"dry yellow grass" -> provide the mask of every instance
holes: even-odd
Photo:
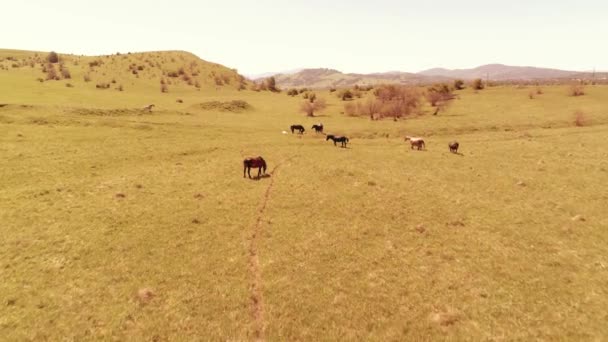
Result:
[[[396,122],[344,117],[340,100],[327,95],[329,107],[322,117],[307,118],[297,112],[301,98],[209,86],[206,92],[184,84],[163,95],[156,82],[109,92],[76,80],[74,89],[51,81],[39,83],[25,71],[0,69],[0,133],[0,336],[8,340],[114,339],[123,340],[249,340],[258,336],[267,340],[532,340],[604,340],[608,335],[608,258],[608,191],[608,146],[607,87],[588,87],[583,97],[567,97],[567,87],[543,87],[544,94],[530,101],[526,90],[509,87],[488,88],[476,94],[465,89],[444,114]],[[242,158],[261,154],[268,161],[271,177],[255,181],[242,178]],[[322,120],[327,133],[347,134],[351,139],[348,149],[339,148],[307,128]],[[201,108],[202,102],[245,100],[252,108],[240,111]],[[413,151],[402,141],[405,134],[425,136],[427,151]],[[296,122],[308,129],[304,136],[280,133]],[[589,125],[576,127],[571,117],[576,110],[584,111]],[[457,138],[462,155],[450,154],[447,143]],[[139,109],[151,102],[158,106],[149,114]]]

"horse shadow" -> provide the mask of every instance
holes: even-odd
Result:
[[[251,180],[258,181],[262,180],[261,179],[269,178],[272,176],[269,174],[263,174],[259,176],[255,176],[251,178]]]
[[[463,157],[464,157],[464,154],[460,152],[451,152],[452,154],[457,155]]]

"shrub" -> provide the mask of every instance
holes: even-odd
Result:
[[[574,84],[570,86],[569,92],[570,96],[574,96],[575,97],[585,95],[584,86],[581,84]]]
[[[118,91],[122,91],[120,92],[124,91],[124,89],[122,85],[120,85],[116,88]]]
[[[84,77],[83,76],[85,82],[90,82],[91,80],[91,78],[89,74],[85,74]]]
[[[584,113],[581,111],[579,110],[574,113],[574,122],[575,126],[580,127],[585,126],[587,123],[586,117]]]
[[[97,89],[106,89],[110,88],[110,83],[105,83],[101,82],[103,83],[97,83],[96,86]]]
[[[60,78],[53,64],[48,64],[46,68],[47,72],[46,80],[59,80]]]
[[[482,79],[478,78],[473,80],[471,85],[474,90],[480,90],[484,89],[484,85],[485,86]]]
[[[528,95],[529,99],[534,99],[535,97],[535,93],[534,91],[530,91]]]
[[[53,51],[52,51],[48,54],[47,59],[47,61],[50,63],[58,63],[59,61],[59,57],[57,53]]]
[[[63,67],[61,70],[61,74],[64,79],[71,79],[71,75],[69,71],[66,67]]]
[[[320,99],[311,100],[307,100],[302,102],[300,107],[300,111],[305,112],[307,116],[312,117],[313,117],[315,112],[322,111],[327,107],[326,103],[324,99],[320,98]]]
[[[536,92],[536,94],[540,95],[544,93],[541,87],[537,87]]]
[[[401,117],[410,115],[419,105],[421,97],[421,93],[416,88],[398,85],[384,85],[375,89],[374,93],[381,106],[379,113],[380,117],[391,117],[395,120]]]
[[[40,77],[36,79],[38,80],[37,81],[41,82],[40,83],[44,82],[44,79]]]
[[[265,82],[266,88],[272,92],[280,92],[280,90],[276,85],[276,81],[275,77],[272,76],[265,79]]]
[[[351,90],[346,89],[339,92],[338,91],[337,97],[341,99],[343,101],[352,100],[354,96],[353,92],[349,91]]]
[[[164,93],[168,93],[168,88],[167,84],[161,84],[161,92]]]
[[[96,60],[89,62],[89,67],[92,68],[100,66],[104,63],[103,62],[102,60]]]
[[[332,93],[336,91],[337,89],[333,87],[332,86],[329,90],[330,93]]]
[[[178,72],[174,71],[171,71],[167,73],[167,76],[170,77],[175,78],[179,77],[179,76]]]
[[[70,83],[66,83],[66,85],[65,83],[66,87],[70,88],[75,87]]]
[[[298,94],[298,90],[294,88],[292,88],[288,90],[287,93],[288,96],[297,96]]]
[[[199,81],[197,80],[195,80],[194,85],[196,88],[201,88],[201,85]]]
[[[456,79],[455,81],[454,79],[454,89],[459,90],[465,89],[464,88],[464,81],[460,79]]]

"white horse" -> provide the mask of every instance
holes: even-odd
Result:
[[[405,141],[407,141],[409,140],[411,145],[411,149],[414,149],[414,147],[417,147],[418,150],[424,149],[425,147],[425,143],[423,139],[424,138],[418,137],[405,136]]]

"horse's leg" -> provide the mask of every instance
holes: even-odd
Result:
[[[247,170],[248,174],[248,176],[251,180],[251,173],[250,175],[251,166],[249,166]]]
[[[247,177],[246,176],[246,171],[247,167],[245,165],[244,167],[243,174],[243,178]]]

